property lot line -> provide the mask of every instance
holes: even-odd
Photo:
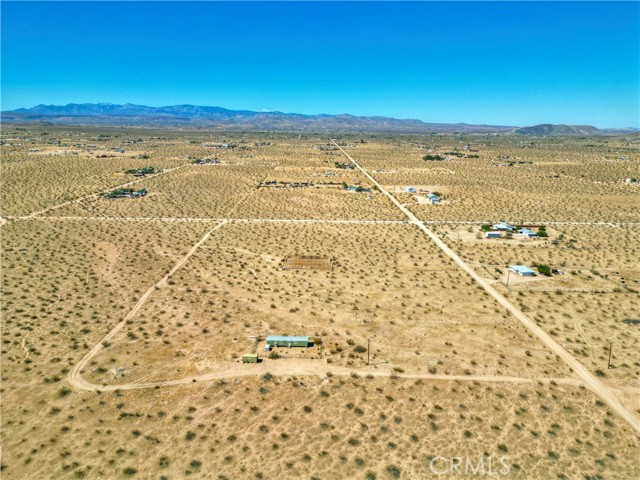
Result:
[[[257,218],[220,218],[198,217],[128,217],[64,216],[30,217],[8,217],[14,219],[19,219],[23,220],[28,219],[60,221],[81,221],[85,220],[90,221],[149,221],[172,222],[218,222],[222,221],[240,223],[320,223],[343,224],[410,224],[410,222],[405,220],[342,220],[320,219],[279,219]]]
[[[128,320],[132,319],[135,316],[155,290],[167,283],[168,279],[172,276],[182,267],[204,242],[206,242],[213,232],[217,230],[227,223],[223,220],[211,229],[196,243],[192,247],[185,256],[181,258],[165,276],[146,290],[126,316],[97,343],[73,368],[68,375],[68,380],[71,385],[77,388],[94,389],[95,386],[86,381],[82,376],[81,372],[94,356],[96,355],[104,348],[103,343],[112,339],[126,325]]]
[[[372,220],[340,219],[285,219],[263,218],[231,218],[209,217],[112,217],[106,216],[102,217],[92,216],[52,216],[42,217],[35,214],[24,216],[14,216],[0,217],[0,225],[10,221],[32,219],[59,221],[70,220],[79,221],[83,220],[94,221],[150,221],[173,222],[216,222],[224,220],[230,222],[299,223],[322,223],[345,224],[414,224],[419,223],[427,225],[480,225],[492,222],[443,220],[418,220],[414,221],[408,220]],[[611,227],[640,226],[640,222],[624,222],[616,223],[594,222],[525,222],[528,224],[578,226],[598,226]],[[88,197],[77,199],[55,207],[51,207],[50,210],[55,209],[67,204],[82,201]]]
[[[385,195],[421,230],[446,254],[478,283],[484,290],[517,319],[532,333],[540,339],[548,348],[562,359],[583,382],[585,386],[597,395],[606,403],[640,435],[640,420],[631,412],[624,407],[613,390],[600,381],[592,374],[574,357],[559,344],[546,332],[496,290],[472,268],[467,264],[435,234],[419,221],[415,215],[405,207],[394,197],[389,193],[363,168],[343,149],[331,138],[332,143]]]
[[[97,197],[103,192],[94,193],[71,200],[34,212],[24,216],[10,216],[4,217],[8,220],[18,220],[34,218],[50,211],[58,209],[71,204],[80,202]],[[123,184],[111,187],[106,187],[106,189],[115,189],[127,187],[151,178],[170,173],[189,165],[193,165],[191,163],[187,163],[163,171],[158,173],[145,176],[128,182]]]
[[[549,222],[545,221],[524,221],[517,224],[530,225],[561,226],[597,226],[612,227],[635,226],[640,226],[640,222],[589,222],[553,221]],[[445,224],[475,225],[490,224],[497,223],[493,221],[477,221],[434,220],[430,221],[421,221],[422,223],[434,225]]]

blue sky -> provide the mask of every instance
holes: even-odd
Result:
[[[636,2],[497,2],[353,2],[224,3],[220,2],[2,2],[1,100],[3,110],[46,104],[109,102],[157,106],[180,104],[212,105],[235,109],[270,110],[304,113],[344,113],[414,118],[426,121],[526,125],[541,123],[591,124],[600,127],[640,126],[640,3]]]

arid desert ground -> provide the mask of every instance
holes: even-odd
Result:
[[[406,479],[491,477],[545,479],[628,479],[640,477],[640,185],[624,180],[640,177],[640,136],[543,138],[508,135],[288,134],[3,125],[0,237],[2,241],[1,472],[2,479],[185,479]],[[309,336],[310,347],[263,349],[268,335]],[[535,237],[502,232],[501,238],[486,238],[486,230],[499,221],[545,234]],[[513,265],[547,266],[555,273],[524,278],[508,269]],[[138,197],[106,198],[102,195],[120,188],[146,192]],[[241,363],[244,353],[258,353],[260,363]],[[155,172],[144,176],[125,172],[151,166]],[[441,200],[433,205],[425,195],[436,192]]]

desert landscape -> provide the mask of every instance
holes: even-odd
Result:
[[[510,134],[319,134],[6,124],[2,130],[1,234],[2,238],[2,477],[7,479],[82,478],[343,479],[452,478],[462,472],[456,458],[472,459],[472,473],[513,478],[637,478],[640,474],[640,360],[639,186],[624,179],[640,177],[640,138],[637,134],[593,137],[526,137]],[[307,347],[268,347],[270,336],[308,336]],[[513,265],[529,266],[536,276],[518,275]],[[242,362],[245,354],[257,354],[257,363]]]

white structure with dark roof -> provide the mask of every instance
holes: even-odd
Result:
[[[503,231],[507,231],[511,232],[511,231],[515,230],[515,227],[505,222],[501,222],[493,225],[492,228],[494,230]]]

